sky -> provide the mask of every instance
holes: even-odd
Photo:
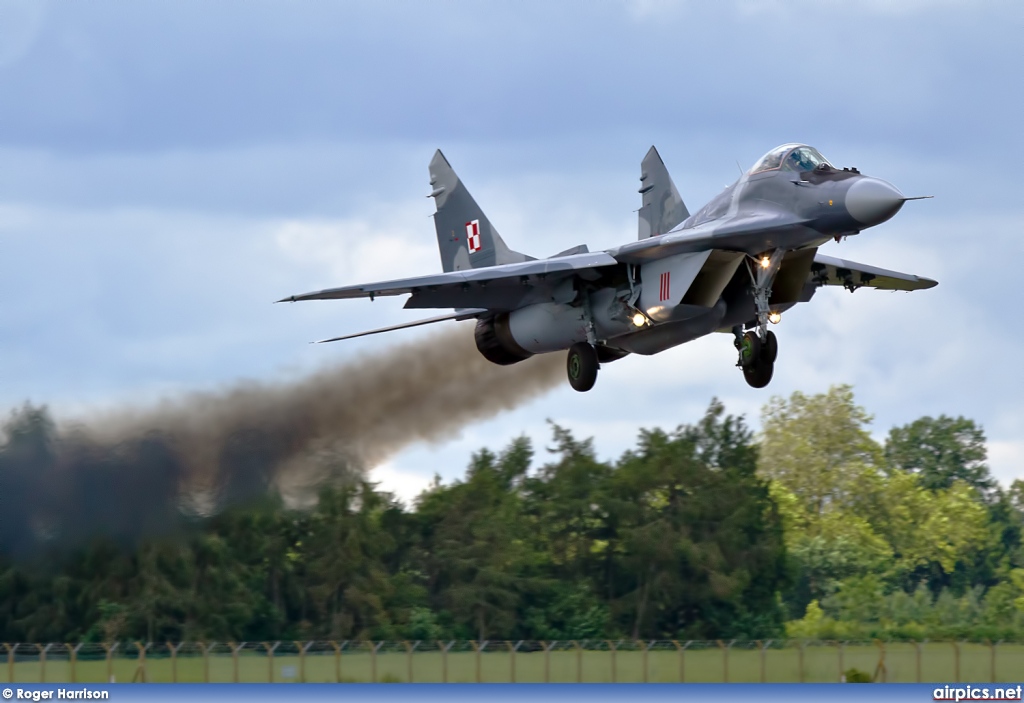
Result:
[[[870,0],[854,3],[801,0],[541,2],[348,2],[233,0],[60,3],[41,0],[0,0],[0,412],[31,401],[61,416],[250,379],[287,378],[430,333],[426,327],[320,346],[308,341],[424,317],[397,299],[271,304],[287,294],[439,271],[426,164],[440,147],[510,247],[542,258],[582,243],[597,251],[636,239],[640,158],[656,144],[692,213],[774,146],[793,141],[813,144],[832,161],[893,182],[906,194],[936,197],[908,203],[892,221],[822,249],[823,253],[937,279],[939,287],[910,294],[829,289],[783,316],[774,380],[764,391],[745,385],[729,337],[715,334],[652,357],[630,357],[603,367],[594,391],[580,395],[564,384],[508,413],[468,424],[434,444],[411,447],[372,471],[382,486],[409,500],[437,474],[447,481],[460,477],[476,449],[500,449],[521,433],[532,438],[543,462],[552,421],[594,441],[600,457],[612,460],[633,444],[641,427],[671,428],[698,420],[714,396],[755,427],[768,397],[852,384],[857,402],[873,414],[875,436],[925,415],[965,415],[985,428],[992,471],[1004,484],[1024,475],[1024,377],[1017,358],[1024,347],[1017,276],[1024,258],[1024,201],[1021,197],[1024,5],[1017,1]]]

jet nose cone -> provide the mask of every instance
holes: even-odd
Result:
[[[901,208],[904,202],[904,196],[897,188],[885,181],[870,177],[863,177],[854,182],[847,193],[846,200],[846,207],[851,216],[859,222],[866,226],[871,226],[879,224],[893,217]]]

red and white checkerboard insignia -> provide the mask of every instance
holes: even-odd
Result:
[[[479,220],[473,220],[473,221],[466,223],[466,232],[469,252],[474,253],[478,251],[482,248],[479,225]]]
[[[660,291],[659,300],[664,301],[670,299],[670,271],[660,274]]]

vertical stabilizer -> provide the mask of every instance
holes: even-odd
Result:
[[[656,148],[652,146],[641,163],[641,187],[639,191],[642,195],[642,206],[639,212],[639,225],[638,240],[663,234],[673,229],[689,217],[689,213],[667,170]]]
[[[439,149],[429,164],[431,195],[435,200],[436,210],[434,218],[440,255],[444,272],[526,261],[533,258],[509,249],[458,177]]]

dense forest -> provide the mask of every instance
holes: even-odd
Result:
[[[525,438],[474,454],[462,480],[433,486],[408,508],[358,476],[324,487],[314,508],[288,509],[273,493],[212,515],[147,529],[151,514],[174,512],[175,505],[158,504],[139,487],[132,461],[99,462],[82,469],[101,473],[110,493],[93,491],[77,510],[99,515],[133,505],[133,529],[103,530],[104,522],[86,521],[73,538],[49,539],[45,524],[34,524],[25,486],[27,457],[47,457],[58,436],[44,409],[25,408],[9,418],[0,453],[0,641],[194,640],[391,639],[759,639],[793,637],[833,639],[954,637],[1024,641],[1024,481],[1002,488],[988,474],[983,430],[968,418],[926,417],[890,430],[883,444],[870,435],[871,418],[844,385],[823,394],[774,398],[763,408],[759,434],[715,400],[701,419],[673,430],[641,430],[635,447],[613,462],[599,459],[590,443],[553,424],[551,445],[540,456]]]

